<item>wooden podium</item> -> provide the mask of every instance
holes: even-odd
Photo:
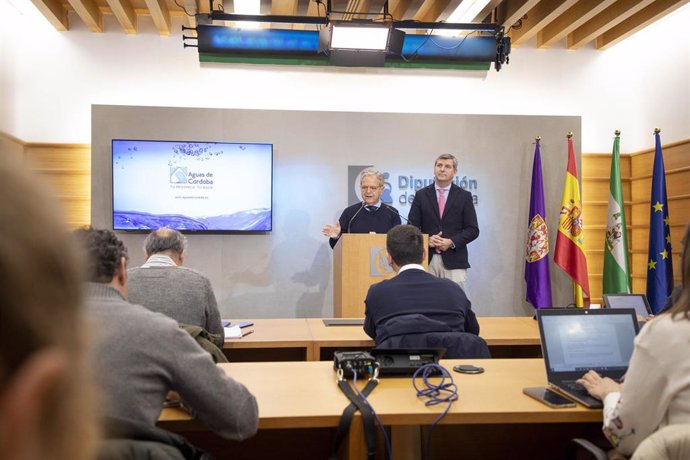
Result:
[[[333,287],[334,317],[341,318],[364,318],[364,302],[369,286],[394,276],[396,274],[387,263],[386,234],[356,234],[344,233],[334,248]],[[428,248],[428,236],[424,235],[424,245]],[[427,259],[425,258],[422,264],[427,267]]]

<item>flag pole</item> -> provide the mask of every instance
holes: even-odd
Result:
[[[578,283],[573,280],[572,284],[573,288],[573,301],[576,307],[580,308],[584,308],[584,303],[582,289]],[[568,140],[572,139],[573,135],[573,131],[569,131],[566,136]]]

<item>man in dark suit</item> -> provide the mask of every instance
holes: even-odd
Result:
[[[476,317],[472,311],[470,302],[461,288],[451,280],[438,278],[426,272],[421,264],[426,252],[422,234],[418,228],[410,225],[398,225],[387,233],[388,262],[398,274],[394,278],[372,285],[369,289],[366,299],[364,331],[379,345],[390,337],[406,334],[420,334],[436,332],[466,332],[477,335],[480,331]]]
[[[457,173],[457,159],[451,154],[442,154],[436,160],[434,168],[435,183],[423,188],[416,192],[408,215],[410,224],[419,227],[422,232],[429,235],[429,272],[441,278],[448,278],[457,283],[464,289],[469,266],[467,245],[478,237],[479,231],[476,213],[471,194],[451,182]]]

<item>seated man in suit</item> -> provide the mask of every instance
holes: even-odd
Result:
[[[198,345],[191,336],[178,327],[177,322],[164,315],[127,301],[128,284],[126,267],[127,249],[112,231],[87,228],[74,231],[75,238],[84,251],[87,264],[87,311],[95,344],[93,350],[95,374],[104,398],[103,412],[110,419],[154,428],[167,394],[171,391],[177,392],[185,403],[194,410],[198,419],[218,435],[226,439],[241,440],[254,435],[258,427],[258,410],[256,400],[246,387],[234,380],[213,363],[211,356]]]
[[[433,333],[467,333],[477,336],[479,332],[479,325],[470,303],[462,289],[455,283],[448,279],[438,278],[426,272],[421,264],[426,254],[422,233],[417,227],[410,225],[399,225],[390,230],[387,235],[388,262],[398,274],[393,278],[373,285],[369,289],[366,299],[364,331],[375,340],[377,347],[426,347],[433,346],[426,339]],[[404,340],[404,336],[415,336],[419,339],[412,342]],[[476,338],[469,338],[472,342]]]
[[[362,201],[346,208],[334,225],[326,224],[322,231],[323,235],[328,236],[330,245],[333,249],[343,233],[384,233],[401,223],[400,213],[395,208],[381,201],[381,197],[385,187],[384,176],[379,172],[368,167],[360,175],[360,185]]]
[[[223,337],[223,328],[215,296],[210,281],[197,271],[182,266],[188,241],[179,231],[163,228],[150,232],[144,243],[144,251],[147,261],[140,267],[128,269],[129,287],[129,301],[142,305],[154,311],[162,313],[183,324],[199,326],[211,333]]]

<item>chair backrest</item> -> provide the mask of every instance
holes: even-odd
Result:
[[[632,456],[631,460],[684,460],[690,458],[690,425],[684,424],[678,425],[669,425],[660,429],[642,441]]]
[[[464,332],[429,332],[418,334],[407,334],[392,337],[377,345],[376,349],[394,348],[417,349],[437,349],[442,348],[446,349],[444,359],[483,359],[491,357],[488,346],[483,338],[473,334]]]
[[[133,460],[145,459],[150,460],[176,459],[195,460],[212,460],[213,456],[194,446],[184,437],[180,435],[155,426],[150,426],[137,422],[111,417],[104,417],[104,434],[105,438],[96,460],[118,460],[122,459]]]

